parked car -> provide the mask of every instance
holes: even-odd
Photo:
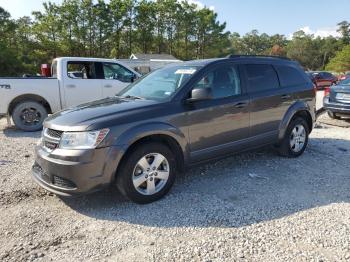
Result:
[[[347,79],[350,78],[350,72],[346,72],[345,74],[342,74],[338,76],[338,81],[342,81]]]
[[[324,108],[327,112],[329,116],[330,117],[334,119],[341,119],[341,117],[349,117],[350,115],[350,78],[347,78],[347,79],[338,83],[337,85],[330,87],[329,91],[327,96],[325,96],[323,101],[324,105]]]
[[[328,72],[316,72],[310,71],[306,73],[312,81],[316,86],[317,89],[322,89],[326,87],[328,87],[337,83],[338,80],[337,77],[332,74]]]
[[[175,179],[176,173],[190,166],[237,152],[268,145],[275,145],[281,155],[288,157],[298,157],[305,151],[315,118],[315,92],[312,84],[297,62],[276,57],[230,56],[229,58],[191,61],[175,65],[171,65],[153,72],[121,91],[118,96],[85,104],[53,114],[45,120],[43,133],[40,144],[36,148],[36,158],[32,171],[34,180],[40,185],[50,191],[63,196],[70,196],[95,191],[114,183],[126,197],[138,203],[148,203],[159,199],[169,191]]]
[[[113,96],[124,88],[140,76],[140,74],[116,60],[112,59],[88,58],[70,57],[54,58],[51,69],[52,71],[52,77],[45,77],[5,78],[0,78],[0,116],[11,116],[16,126],[21,129],[27,131],[36,131],[42,129],[42,124],[47,115],[68,107],[103,98]]]

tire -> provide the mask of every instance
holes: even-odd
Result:
[[[338,116],[336,116],[336,114],[330,111],[327,111],[328,116],[333,119],[338,119],[336,120],[342,119]]]
[[[31,132],[41,130],[43,126],[43,122],[48,115],[47,111],[43,105],[37,102],[33,101],[24,101],[17,104],[12,112],[12,118],[14,122],[16,127],[24,131],[29,131]]]
[[[307,123],[304,119],[300,117],[295,117],[289,124],[284,137],[278,147],[278,151],[280,155],[285,157],[294,158],[300,156],[305,150],[308,143],[309,133],[309,128]],[[304,139],[303,144],[301,144],[302,138],[302,136],[298,137],[295,134],[300,132],[304,134]],[[297,141],[301,141],[295,143],[294,147],[292,145],[292,140],[295,142],[294,137]],[[304,132],[301,132],[303,128]]]
[[[150,142],[138,146],[123,159],[123,161],[118,169],[116,180],[117,187],[123,195],[132,201],[141,204],[147,204],[158,200],[168,193],[173,184],[174,183],[177,171],[176,166],[176,161],[174,155],[166,145],[160,143]],[[156,157],[161,164],[159,165],[154,163]],[[153,165],[158,166],[155,170]],[[168,172],[167,180],[165,180],[166,176]],[[161,161],[163,156],[165,160]]]

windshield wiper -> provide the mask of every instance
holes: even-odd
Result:
[[[130,95],[125,95],[127,96],[122,96],[122,98],[126,98],[135,99],[144,99],[141,97]]]

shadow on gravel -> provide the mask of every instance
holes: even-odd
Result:
[[[12,127],[8,127],[4,128],[3,132],[6,137],[20,138],[24,137],[35,138],[40,138],[41,134],[41,131],[31,132],[25,132],[21,130],[17,129],[16,128],[11,126]]]
[[[138,205],[130,202],[122,197],[117,191],[112,189],[75,199],[62,199],[66,204],[78,212],[97,219],[116,221],[155,227],[241,227],[259,222],[277,219],[294,214],[301,211],[334,203],[345,202],[350,202],[350,177],[349,173],[350,141],[346,140],[322,139],[311,139],[310,145],[304,155],[296,159],[288,159],[279,157],[271,149],[264,149],[254,152],[237,155],[203,166],[189,170],[186,174],[179,175],[173,189],[168,196],[157,202],[146,205]]]

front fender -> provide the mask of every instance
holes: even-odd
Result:
[[[313,123],[315,120],[315,116],[311,109],[309,104],[307,102],[303,101],[297,101],[291,105],[285,114],[280,124],[279,128],[279,132],[278,139],[281,140],[282,140],[284,136],[290,122],[295,114],[302,111],[306,111],[311,115],[312,121]]]
[[[125,151],[134,143],[139,140],[148,136],[157,135],[165,135],[170,137],[174,139],[180,145],[186,162],[188,159],[189,152],[188,148],[188,144],[185,136],[181,130],[167,123],[157,122],[152,122],[150,123],[137,125],[126,130],[115,139],[114,144],[122,147]]]

